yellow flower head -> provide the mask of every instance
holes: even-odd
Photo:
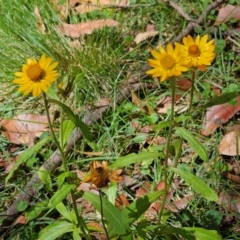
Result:
[[[152,67],[154,68],[146,72],[149,74],[153,76],[154,77],[161,77],[160,81],[164,81],[173,76],[180,76],[183,72],[188,70],[188,68],[184,65],[184,61],[180,52],[180,48],[178,46],[174,49],[172,45],[168,43],[166,50],[162,47],[160,45],[159,50],[159,51],[152,50],[151,53],[155,59],[148,59],[148,64]]]
[[[108,183],[111,182],[118,182],[122,180],[122,177],[118,175],[120,175],[122,171],[121,169],[119,170],[114,171],[108,168],[106,160],[101,163],[96,161],[94,161],[91,163],[90,174],[82,180],[82,183],[86,182],[88,183],[92,182],[91,183],[90,189],[95,187],[98,188],[102,188],[108,186]],[[94,187],[91,186],[94,185]]]
[[[199,68],[202,70],[206,70],[206,66],[211,65],[212,62],[215,57],[214,49],[215,50],[214,40],[210,40],[208,43],[208,35],[204,35],[202,38],[198,35],[195,40],[189,35],[188,36],[183,38],[183,45],[178,43],[175,43],[176,46],[181,48],[181,52],[186,60],[186,64],[188,67]]]
[[[13,82],[20,85],[19,92],[23,92],[24,96],[32,92],[32,95],[36,97],[40,95],[42,91],[47,92],[48,88],[51,84],[51,83],[55,81],[59,74],[58,73],[55,69],[58,64],[58,62],[53,62],[52,64],[52,58],[48,57],[46,57],[44,53],[38,62],[36,59],[32,59],[28,58],[27,63],[22,66],[22,72],[16,72],[15,74],[18,78],[14,79]]]

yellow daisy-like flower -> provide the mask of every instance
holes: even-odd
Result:
[[[184,58],[183,60],[182,55],[180,52],[181,48],[177,47],[175,48],[170,44],[168,44],[166,50],[162,47],[160,45],[159,50],[159,51],[152,50],[151,53],[155,59],[148,59],[148,63],[153,69],[147,71],[147,75],[148,73],[154,77],[161,77],[160,81],[164,81],[173,76],[180,76],[183,72],[188,70],[188,69],[184,64]]]
[[[103,161],[102,163],[95,161],[91,163],[90,174],[91,175],[86,176],[85,179],[82,180],[82,183],[91,183],[90,188],[91,189],[95,187],[98,188],[102,188],[108,186],[108,183],[111,182],[118,182],[122,180],[122,177],[118,175],[120,175],[122,171],[121,169],[114,171],[111,169],[109,169],[106,161]]]
[[[176,46],[181,48],[181,51],[183,55],[186,60],[186,64],[188,67],[199,68],[202,70],[206,70],[206,66],[211,65],[212,61],[214,60],[215,56],[214,50],[215,50],[214,40],[210,40],[208,43],[208,35],[204,35],[202,38],[198,35],[195,40],[189,35],[188,36],[183,38],[183,45],[178,43],[175,43]]]
[[[21,85],[18,91],[23,93],[25,95],[29,94],[31,91],[33,96],[37,97],[38,96],[43,92],[47,92],[49,86],[55,81],[59,74],[58,73],[55,69],[58,64],[58,62],[52,62],[52,58],[48,57],[47,58],[45,54],[43,54],[40,59],[39,61],[35,59],[32,59],[28,58],[26,63],[22,67],[22,72],[16,72],[15,75],[17,78],[13,80],[13,84],[14,83]]]

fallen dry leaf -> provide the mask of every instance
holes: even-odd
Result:
[[[108,106],[112,106],[111,100],[108,98],[103,98],[101,99],[100,99],[95,102],[94,101],[94,106],[96,107],[100,107],[98,108]]]
[[[124,194],[120,194],[116,199],[115,201],[115,205],[121,210],[122,210],[122,208],[129,205],[129,202],[127,198]]]
[[[176,213],[184,209],[185,209],[189,202],[191,202],[193,199],[193,195],[189,195],[185,197],[174,201],[169,204],[166,205],[166,206],[171,212],[175,212]]]
[[[148,105],[143,101],[139,99],[136,95],[137,94],[132,93],[132,102],[143,112],[149,115],[152,115],[150,114],[154,113],[154,111],[152,107]]]
[[[221,206],[228,212],[231,213],[240,213],[240,196],[235,194],[236,195],[231,194],[233,193],[221,192],[219,196],[218,203]]]
[[[239,6],[227,5],[223,7],[219,10],[218,15],[214,24],[216,26],[217,26],[222,23],[225,22],[229,21],[232,18],[236,18],[234,19],[240,20],[240,8]]]
[[[51,1],[53,4],[58,13],[61,20],[64,21],[68,18],[69,12],[69,6],[68,1],[63,1],[65,2],[60,4],[59,2],[61,1],[57,0],[51,0]]]
[[[187,78],[181,78],[183,79],[179,79],[176,83],[176,85],[177,89],[185,91],[189,90],[191,88],[192,84],[191,80]]]
[[[240,97],[238,97],[236,98],[237,104],[235,105],[230,105],[227,103],[213,106],[207,109],[207,110],[204,121],[203,128],[201,132],[202,135],[207,136],[211,134],[221,125],[227,122],[231,118],[239,111],[240,111]]]
[[[22,224],[25,225],[29,222],[28,221],[25,217],[25,216],[22,215],[18,217],[14,223],[14,225],[18,224]]]
[[[138,44],[148,39],[149,38],[153,37],[159,34],[159,32],[157,31],[146,31],[148,32],[144,32],[138,33],[134,39],[135,43]]]
[[[219,148],[219,153],[224,155],[231,156],[236,156],[240,154],[240,131],[235,131],[228,133],[224,136],[219,145],[218,150]]]
[[[37,19],[37,27],[39,31],[43,34],[47,33],[46,32],[46,28],[42,18],[39,11],[38,7],[36,6],[34,9],[34,13]]]
[[[225,176],[225,177],[234,182],[240,184],[240,176],[229,173],[227,173],[223,175]]]
[[[166,112],[171,109],[171,102],[172,100],[170,96],[166,96],[162,98],[157,102],[157,113],[162,114],[168,113]],[[180,113],[184,112],[188,109],[189,105],[189,98],[184,99],[186,100],[180,101],[182,96],[182,95],[176,95],[175,98],[175,102],[174,111],[178,113]]]
[[[47,117],[46,115],[41,116],[33,114],[21,114],[14,117],[11,119],[4,119],[0,121],[0,125],[1,125],[3,129],[1,129],[1,130],[4,135],[11,143],[18,144],[28,144],[28,146],[32,146],[34,143],[34,139],[37,137],[41,136],[42,133],[46,130],[48,126],[48,122]],[[52,122],[53,120],[53,116],[50,116],[51,120]]]
[[[116,21],[112,19],[99,19],[101,20],[90,21],[85,23],[73,24],[69,24],[65,23],[61,26],[57,26],[57,29],[65,35],[73,38],[77,38],[81,36],[86,34],[90,34],[95,30],[100,29],[104,27],[115,27],[119,25],[119,22]]]

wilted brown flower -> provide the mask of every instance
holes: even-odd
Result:
[[[86,178],[82,180],[82,183],[91,183],[90,189],[93,188],[102,188],[108,186],[108,183],[111,182],[118,182],[122,180],[122,177],[118,175],[120,175],[122,171],[121,169],[115,171],[108,168],[106,160],[101,163],[97,161],[93,161],[91,164],[90,173],[89,175],[85,177]]]

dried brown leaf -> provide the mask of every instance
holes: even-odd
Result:
[[[94,103],[95,108],[96,107],[100,107],[111,106],[112,104],[110,99],[108,98],[104,98],[100,99]]]
[[[91,34],[94,30],[100,29],[104,27],[115,27],[119,25],[119,22],[116,21],[112,19],[99,19],[101,20],[90,21],[85,23],[73,24],[69,24],[65,23],[61,26],[57,26],[57,29],[65,35],[74,38],[78,38],[83,35],[87,34]]]
[[[34,140],[35,138],[40,136],[46,130],[48,126],[48,122],[47,117],[46,115],[41,116],[33,114],[21,114],[11,119],[4,119],[0,121],[0,123],[3,129],[2,132],[5,136],[7,138],[8,138],[11,143],[18,144],[26,144],[26,143],[30,146],[34,145]],[[51,120],[53,120],[53,116],[50,116]]]
[[[224,176],[230,180],[236,183],[240,184],[240,176],[229,173],[226,173]]]
[[[176,85],[177,89],[185,91],[189,90],[191,88],[192,84],[191,80],[187,78],[181,78],[183,79],[179,79],[176,83]]]
[[[127,198],[124,194],[120,194],[116,199],[115,201],[115,205],[121,210],[122,210],[122,208],[129,205],[129,202]]]
[[[231,193],[223,192],[221,192],[219,196],[218,204],[224,208],[227,212],[232,213],[240,213],[240,197],[239,195],[235,195]]]
[[[229,21],[232,18],[236,18],[234,19],[240,20],[240,8],[239,6],[227,5],[223,7],[219,10],[217,18],[214,24],[216,26],[217,26],[222,23],[225,22]]]
[[[28,223],[28,221],[25,217],[25,216],[22,215],[18,217],[14,223],[14,225],[19,224],[23,224],[24,225]]]
[[[207,136],[211,134],[221,125],[227,122],[231,118],[239,111],[240,111],[240,97],[238,97],[236,98],[237,104],[235,105],[230,105],[227,103],[219,105],[216,105],[209,108],[207,110],[204,121],[203,128],[201,132],[202,135]]]
[[[190,195],[185,197],[172,202],[173,203],[167,204],[167,208],[172,212],[176,212],[175,213],[180,211],[186,208],[186,207],[191,200],[192,202],[193,196],[194,195]]]
[[[37,27],[39,31],[43,34],[47,33],[46,32],[46,28],[42,18],[39,11],[38,7],[36,6],[34,9],[34,13],[37,19]]]
[[[143,184],[140,188],[136,190],[136,197],[142,197],[149,193],[151,185],[151,183],[147,181],[143,183]]]
[[[148,32],[144,32],[138,33],[134,39],[135,43],[138,44],[148,39],[149,38],[153,37],[159,34],[159,32],[157,31],[146,31]]]
[[[170,96],[166,96],[162,98],[157,102],[157,113],[162,114],[168,113],[166,112],[171,109],[171,102],[172,100]],[[181,99],[182,95],[177,94],[175,98],[175,102],[174,111],[178,113],[180,113],[184,112],[188,109],[189,105],[189,98],[187,98],[183,101],[181,101]]]
[[[218,148],[219,149],[219,153],[225,155],[232,156],[236,156],[240,154],[240,131],[234,131],[225,135],[221,141]]]

